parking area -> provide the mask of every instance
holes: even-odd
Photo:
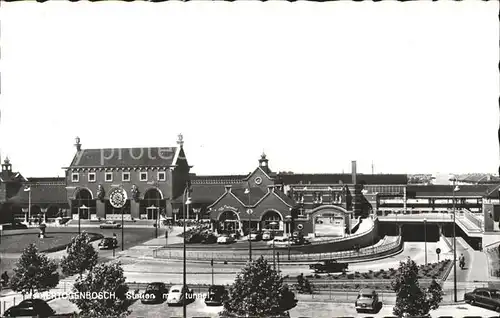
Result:
[[[357,313],[353,304],[321,302],[309,302],[299,301],[298,305],[290,311],[291,318],[305,318],[309,317],[320,318],[345,317],[393,317],[393,305],[386,305],[377,313]],[[498,314],[493,311],[483,308],[463,304],[458,305],[442,306],[436,310],[431,312],[431,317],[442,317],[446,316],[455,318],[476,316],[477,317],[498,317]],[[183,307],[169,307],[166,303],[154,305],[147,305],[137,302],[130,308],[133,311],[129,317],[139,318],[144,317],[163,317],[174,318],[183,316]],[[203,301],[198,299],[193,303],[187,305],[187,316],[191,318],[212,317],[219,317],[218,313],[222,311],[222,306],[214,307],[209,307],[205,305]]]

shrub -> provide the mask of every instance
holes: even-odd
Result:
[[[349,279],[353,279],[354,278],[354,274],[350,273],[352,274],[348,274],[347,277]]]

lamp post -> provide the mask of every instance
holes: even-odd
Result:
[[[455,192],[459,191],[460,190],[458,186],[456,186],[456,182],[457,180],[454,176],[453,178],[449,180],[453,182],[453,187],[452,191],[453,197],[453,203],[452,201],[453,207],[453,258],[454,264],[453,262],[454,276],[454,301],[457,302],[457,279],[456,274],[457,276],[456,265],[457,260],[456,251],[456,215],[455,196]]]
[[[424,218],[424,236],[425,252],[425,265],[427,265],[428,264],[427,259],[427,236],[426,231],[427,233],[426,226],[427,228],[426,222],[427,224],[427,220],[428,219]]]
[[[249,230],[248,234],[249,250],[249,260],[252,261],[252,245],[251,241],[252,225],[252,218],[253,210],[249,208],[246,211],[249,216]],[[247,194],[248,198],[248,205],[250,205],[250,185],[248,182],[248,186],[245,190],[244,193]]]
[[[124,251],[124,209],[122,206],[121,211],[121,250]]]
[[[273,250],[273,266],[274,270],[276,270],[276,266],[275,249],[275,240],[273,237],[273,246],[272,244]],[[269,224],[273,227],[278,224],[278,223],[274,221]]]
[[[186,244],[186,213],[189,208],[190,203],[191,205],[191,200],[189,196],[189,185],[186,185],[186,187],[183,194],[183,219],[184,217],[183,228],[184,232],[183,233],[184,238],[183,241],[183,283],[182,294],[184,300],[186,299]],[[187,313],[186,302],[187,301],[183,301],[183,318],[187,318]]]
[[[291,215],[287,215],[289,216],[286,216],[285,221],[287,225],[289,234],[289,238],[292,240],[290,242],[294,241],[293,240],[293,235],[291,225]],[[288,244],[288,260],[290,260],[291,248],[291,244]],[[290,210],[291,212],[291,209]]]

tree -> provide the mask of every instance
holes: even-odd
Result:
[[[430,286],[428,287],[427,292],[427,299],[429,303],[430,309],[434,310],[438,308],[441,301],[442,301],[443,297],[443,293],[441,285],[435,280],[433,279]]]
[[[224,302],[224,309],[220,316],[231,317],[279,317],[288,316],[287,310],[295,305],[295,295],[287,287],[283,285],[283,277],[274,270],[262,256],[256,260],[248,263],[237,276],[234,283],[230,288],[230,298]]]
[[[306,278],[304,276],[302,272],[298,277],[297,275],[297,280],[298,286],[297,286],[299,293],[306,293],[311,294],[313,293],[312,288],[310,281]]]
[[[64,274],[69,276],[72,275],[79,274],[81,277],[85,271],[90,270],[97,264],[98,256],[97,252],[91,244],[89,235],[85,232],[82,233],[72,238],[71,243],[66,247],[67,255],[63,257],[61,264],[62,270]]]
[[[38,252],[38,249],[35,244],[31,244],[25,248],[21,256],[16,265],[11,282],[11,287],[13,291],[20,292],[24,294],[31,294],[31,298],[33,298],[35,292],[41,293],[56,287],[59,282],[59,273],[57,272],[58,266],[54,260],[50,260],[47,256]]]
[[[73,292],[84,297],[74,297],[69,300],[77,305],[80,310],[83,317],[95,318],[106,317],[125,317],[131,313],[128,309],[131,302],[127,297],[128,290],[128,286],[125,281],[124,273],[120,263],[111,263],[113,264],[104,263],[94,266],[86,276],[79,276],[73,287]]]
[[[418,280],[418,268],[415,262],[408,257],[406,262],[401,261],[400,263],[399,270],[392,284],[392,286],[397,295],[396,299],[396,303],[393,309],[394,316],[402,317],[406,315],[413,316],[424,316],[428,314],[430,310],[430,305],[425,291],[420,286]]]

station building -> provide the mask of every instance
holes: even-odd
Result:
[[[76,141],[76,152],[70,165],[64,168],[66,172],[66,195],[72,217],[77,219],[79,215],[83,219],[122,219],[122,213],[125,220],[153,220],[171,217],[173,213],[173,207],[172,203],[177,197],[181,196],[189,181],[189,172],[190,168],[183,147],[183,138],[180,134],[176,147],[136,148],[82,149],[79,138]],[[115,188],[123,189],[127,195],[125,205],[121,208],[114,208],[110,203],[110,194]]]

